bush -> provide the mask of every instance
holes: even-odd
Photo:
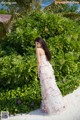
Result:
[[[5,110],[9,111],[10,114],[22,113],[32,111],[30,110],[37,109],[39,107],[41,99],[40,88],[36,86],[39,86],[39,84],[36,78],[34,83],[33,81],[33,84],[31,86],[27,87],[27,85],[24,85],[22,88],[18,87],[16,88],[18,89],[12,90],[6,91],[6,92],[4,91],[0,93],[0,111],[2,110],[6,111]]]
[[[46,7],[45,7],[44,11],[56,13],[60,13],[64,12],[67,13],[71,12],[74,13],[72,12],[78,13],[78,5],[76,4],[71,4],[73,5],[69,4],[56,4],[53,2],[52,4]]]
[[[64,17],[61,17],[57,15],[51,13],[37,12],[38,13],[33,12],[29,15],[20,17],[15,22],[14,20],[14,25],[11,33],[7,34],[6,38],[1,41],[0,48],[0,92],[1,90],[0,97],[1,106],[0,110],[8,109],[11,113],[23,112],[28,111],[32,109],[36,109],[40,104],[41,97],[40,90],[40,84],[38,84],[37,77],[37,64],[35,51],[34,44],[34,39],[39,36],[41,36],[46,42],[51,51],[52,57],[51,63],[55,72],[55,75],[58,86],[60,89],[63,95],[70,93],[80,85],[80,34],[80,26],[75,22],[71,20]],[[17,96],[18,96],[20,103],[20,99],[22,101],[20,105],[20,107],[16,104]],[[35,103],[34,107],[30,108],[29,104],[33,103],[31,104]],[[25,103],[26,100],[28,102],[24,108]],[[14,95],[14,98],[10,97]],[[11,104],[12,108],[9,108]],[[26,84],[26,88],[24,87]],[[18,93],[18,89],[19,87],[19,91]]]
[[[6,89],[13,89],[17,87],[17,86],[21,87],[25,84],[28,84],[26,85],[33,83],[32,78],[33,80],[35,79],[36,71],[36,63],[34,57],[30,57],[29,59],[27,58],[23,59],[25,58],[20,55],[17,55],[13,54],[11,55],[2,57],[1,59],[0,57],[0,69],[1,67],[0,72],[0,76],[1,74],[0,81],[0,88],[1,92],[3,88]],[[33,63],[34,61],[34,65]]]
[[[6,31],[5,31],[3,23],[0,22],[0,38],[1,38],[6,35]]]
[[[79,26],[80,24],[80,14],[78,13],[79,14],[75,13],[63,13],[62,15],[65,17],[69,18],[77,22],[78,22]]]

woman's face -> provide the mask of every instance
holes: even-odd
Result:
[[[37,42],[36,43],[36,47],[41,47],[41,43]]]

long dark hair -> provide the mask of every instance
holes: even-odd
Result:
[[[34,42],[38,42],[42,45],[41,46],[45,52],[46,56],[49,62],[51,59],[51,54],[47,46],[46,42],[39,37],[37,38],[36,38]]]

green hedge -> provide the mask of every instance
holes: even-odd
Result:
[[[33,12],[29,15],[25,16],[23,16],[14,21],[14,25],[11,33],[7,34],[6,39],[5,37],[2,41],[1,39],[0,50],[0,101],[1,105],[0,110],[6,110],[8,109],[10,113],[13,113],[26,112],[30,110],[38,108],[40,105],[41,98],[40,85],[39,81],[37,81],[37,63],[35,47],[34,43],[34,39],[39,36],[41,36],[46,42],[51,52],[52,56],[52,58],[51,63],[55,72],[55,75],[58,86],[60,89],[63,95],[70,93],[80,85],[80,26],[75,22],[71,20],[64,17],[61,17],[57,15],[51,13],[37,12],[38,13]],[[19,98],[20,105],[17,105],[16,102]],[[32,104],[33,108],[30,108],[30,104]]]

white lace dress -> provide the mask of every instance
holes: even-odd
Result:
[[[64,104],[62,95],[56,83],[55,77],[54,75],[54,71],[52,67],[52,66],[48,60],[47,61],[46,55],[42,55],[40,56],[41,62],[41,64],[39,68],[40,80],[41,90],[42,98],[41,105],[41,109],[49,114],[54,114],[64,109],[65,105]]]

